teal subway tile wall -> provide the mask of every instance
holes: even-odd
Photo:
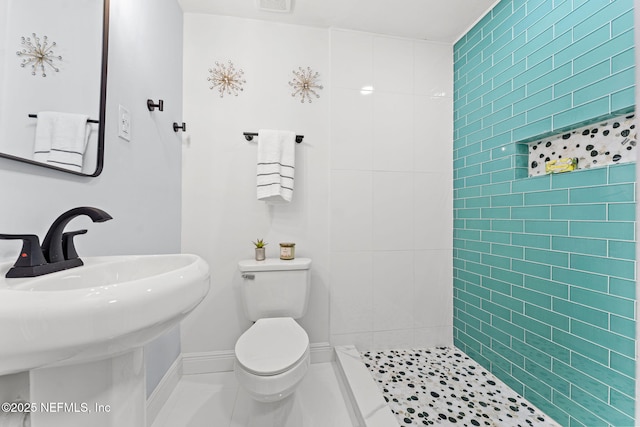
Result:
[[[606,166],[562,174],[528,177],[521,144],[635,110],[633,0],[503,0],[454,45],[454,343],[563,426],[634,426],[636,293],[635,236],[635,163]]]

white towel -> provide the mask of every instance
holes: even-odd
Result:
[[[33,160],[40,162],[46,163],[50,153],[53,138],[55,113],[43,112],[39,112],[37,122],[35,133],[35,140],[34,145]]]
[[[295,150],[295,133],[290,131],[266,130],[259,130],[258,135],[257,180],[257,198],[268,203],[286,203],[292,200],[294,184]]]
[[[87,115],[55,112],[38,112],[38,118],[34,150],[34,160],[45,162],[51,165],[79,172],[82,172],[83,159],[90,131]]]

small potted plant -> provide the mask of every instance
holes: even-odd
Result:
[[[264,261],[266,257],[265,252],[265,247],[268,243],[265,243],[263,239],[258,239],[252,243],[255,245],[255,260],[260,261]]]

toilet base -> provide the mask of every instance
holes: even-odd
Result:
[[[247,371],[237,360],[234,365],[234,371],[239,384],[245,389],[252,398],[260,402],[275,402],[283,399],[292,394],[297,386],[304,377],[310,365],[310,352],[308,347],[303,357],[293,366],[288,370],[277,375],[265,376],[257,375]]]

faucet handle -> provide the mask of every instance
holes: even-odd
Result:
[[[83,229],[79,230],[68,232],[63,233],[62,238],[62,246],[64,255],[64,259],[67,260],[75,259],[79,257],[76,251],[73,238],[77,235],[86,234],[88,230]]]
[[[18,258],[13,267],[32,267],[47,264],[46,260],[41,249],[39,239],[37,235],[23,234],[18,234],[14,235],[10,234],[0,234],[0,239],[7,240],[23,240],[23,245]]]

